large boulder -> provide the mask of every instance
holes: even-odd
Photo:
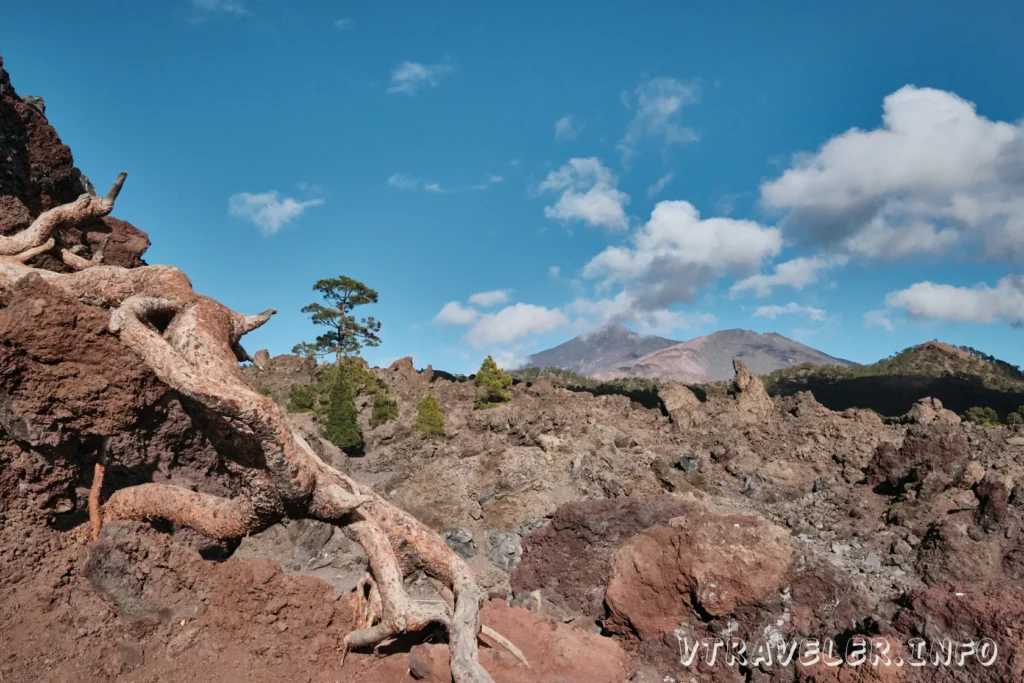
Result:
[[[655,640],[671,633],[695,611],[714,617],[725,617],[740,607],[761,605],[778,598],[790,579],[794,564],[794,548],[789,533],[759,516],[716,513],[693,501],[685,514],[639,534],[614,552],[606,598],[609,616],[604,625],[612,632],[626,636],[634,634],[641,640]]]
[[[930,397],[921,399],[901,418],[901,422],[912,424],[929,424],[935,422],[951,424],[961,424],[961,418],[954,412],[944,408],[939,399]]]
[[[676,425],[684,428],[693,426],[700,423],[705,416],[699,412],[701,401],[689,388],[678,382],[667,382],[658,387],[658,395],[664,405],[665,410]]]

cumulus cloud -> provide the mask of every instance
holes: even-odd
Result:
[[[886,310],[875,310],[864,313],[864,319],[865,327],[880,327],[885,330],[890,332],[894,330],[894,325],[890,319]]]
[[[638,85],[631,97],[627,94],[623,94],[623,101],[627,107],[635,107],[635,114],[617,148],[622,156],[623,163],[627,165],[636,154],[640,143],[646,138],[656,139],[664,146],[697,141],[700,137],[693,129],[681,124],[681,112],[684,107],[699,101],[700,93],[697,83],[684,83],[673,78],[659,77]]]
[[[845,264],[847,260],[844,256],[834,256],[828,257],[816,256],[814,257],[799,257],[777,264],[771,274],[760,273],[737,281],[730,289],[730,294],[733,298],[747,291],[753,291],[757,297],[765,297],[770,295],[774,288],[784,286],[799,290],[818,281],[820,272]]]
[[[434,318],[435,323],[443,325],[468,325],[477,320],[479,313],[474,309],[462,306],[461,302],[455,301],[451,301],[444,305]]]
[[[401,93],[413,95],[424,89],[437,87],[445,77],[454,70],[450,64],[425,64],[414,62],[403,62],[393,70],[390,84],[387,90],[390,93]]]
[[[560,220],[579,220],[589,225],[611,229],[624,229],[629,226],[624,207],[631,200],[627,194],[617,189],[617,177],[595,157],[585,158],[574,158],[557,170],[551,172],[538,187],[539,192],[562,192],[554,206],[545,207],[545,216]]]
[[[783,306],[775,305],[761,306],[757,308],[754,314],[756,316],[765,317],[775,320],[779,315],[794,314],[803,314],[808,316],[811,320],[820,321],[825,320],[826,314],[824,310],[791,302]]]
[[[507,303],[510,297],[510,290],[493,290],[474,294],[469,297],[469,303],[483,307],[490,307]]]
[[[631,247],[612,246],[594,257],[585,267],[583,273],[586,278],[601,280],[604,286],[623,285],[625,298],[640,311],[650,311],[666,308],[674,303],[692,301],[698,290],[714,278],[728,274],[743,275],[758,270],[766,259],[776,256],[781,251],[782,239],[779,230],[750,221],[721,218],[702,219],[694,205],[684,201],[662,201],[655,206],[649,221],[634,232]]]
[[[228,201],[229,214],[249,221],[256,225],[264,235],[274,235],[284,226],[300,216],[307,208],[323,204],[325,200],[318,198],[300,201],[291,197],[279,198],[279,193],[273,190],[263,193],[254,193],[243,192],[232,195]]]
[[[882,125],[872,130],[851,129],[827,141],[816,153],[797,156],[792,166],[779,177],[760,186],[764,206],[783,212],[785,225],[815,243],[840,247],[854,254],[878,258],[942,252],[963,239],[979,239],[988,255],[1019,260],[1024,254],[1024,123],[993,121],[979,115],[974,104],[943,90],[906,86],[884,98]]]
[[[578,135],[579,129],[579,124],[572,115],[566,115],[557,120],[554,125],[555,139],[560,142],[572,140]]]
[[[648,186],[647,191],[648,198],[652,198],[661,193],[664,189],[674,178],[674,171],[671,171],[658,179],[654,184]]]
[[[506,307],[495,313],[480,316],[467,333],[466,340],[471,346],[478,348],[505,344],[526,336],[553,331],[568,323],[568,318],[562,311],[530,304],[519,303]]]
[[[945,284],[938,284],[928,281],[916,283],[905,289],[888,293],[885,302],[887,307],[904,309],[909,318],[974,323],[991,323],[1003,320],[1016,325],[1024,322],[1024,276],[1016,275],[1001,278],[994,288],[982,283],[974,287],[961,287]]]

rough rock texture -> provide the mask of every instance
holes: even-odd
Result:
[[[8,234],[20,231],[42,212],[57,205],[69,202],[89,190],[88,181],[74,165],[70,148],[63,144],[56,132],[47,121],[42,108],[26,103],[14,90],[0,56],[0,147],[0,234]],[[107,264],[133,267],[143,264],[141,257],[150,244],[147,235],[128,223],[109,216],[79,228],[62,230],[57,236],[59,244],[68,247],[83,245],[91,252],[106,235],[111,238],[104,257]],[[47,255],[37,257],[37,263],[60,270],[59,261]]]
[[[697,416],[703,416],[697,409],[702,405],[698,397],[685,385],[675,382],[668,382],[658,388],[658,394],[662,401],[666,411],[674,423],[683,428],[693,426]]]
[[[737,359],[732,362],[735,370],[735,377],[734,381],[736,394],[736,403],[740,411],[754,419],[764,419],[773,409],[772,401],[759,377],[750,372],[742,361]]]
[[[610,631],[624,635],[634,634],[641,640],[657,639],[673,632],[688,614],[696,610],[713,618],[729,615],[739,607],[755,606],[777,598],[789,581],[794,562],[793,543],[788,533],[758,516],[717,514],[698,504],[691,504],[684,514],[669,521],[667,525],[651,527],[621,546],[614,554],[606,598],[610,617],[604,624]]]

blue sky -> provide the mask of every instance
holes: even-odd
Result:
[[[1024,320],[1024,281],[1017,278],[1024,249],[1024,55],[1022,3],[612,2],[505,3],[285,2],[281,0],[168,0],[150,3],[13,3],[0,26],[0,49],[18,92],[44,96],[49,118],[98,188],[124,168],[130,175],[116,213],[150,233],[149,263],[173,263],[188,273],[197,289],[247,313],[276,306],[280,316],[245,339],[247,348],[283,353],[317,332],[300,312],[316,279],[344,274],[363,280],[380,292],[380,303],[365,311],[383,321],[383,345],[364,354],[374,364],[413,354],[417,363],[468,373],[490,352],[507,364],[610,319],[682,340],[731,326],[779,332],[841,357],[866,363],[932,337],[979,348],[1015,363],[1024,363],[1015,322]]]

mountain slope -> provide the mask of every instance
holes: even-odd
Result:
[[[760,334],[749,330],[731,329],[717,332],[653,352],[634,361],[601,372],[598,376],[606,380],[616,376],[647,377],[691,383],[708,382],[728,379],[733,376],[732,360],[739,358],[756,374],[767,374],[774,371],[803,364],[848,366],[855,365],[843,359],[837,358],[775,333]]]
[[[676,345],[678,341],[651,335],[641,335],[619,324],[609,323],[596,329],[550,349],[529,356],[527,367],[555,367],[585,375],[591,375],[626,364],[653,352]]]

